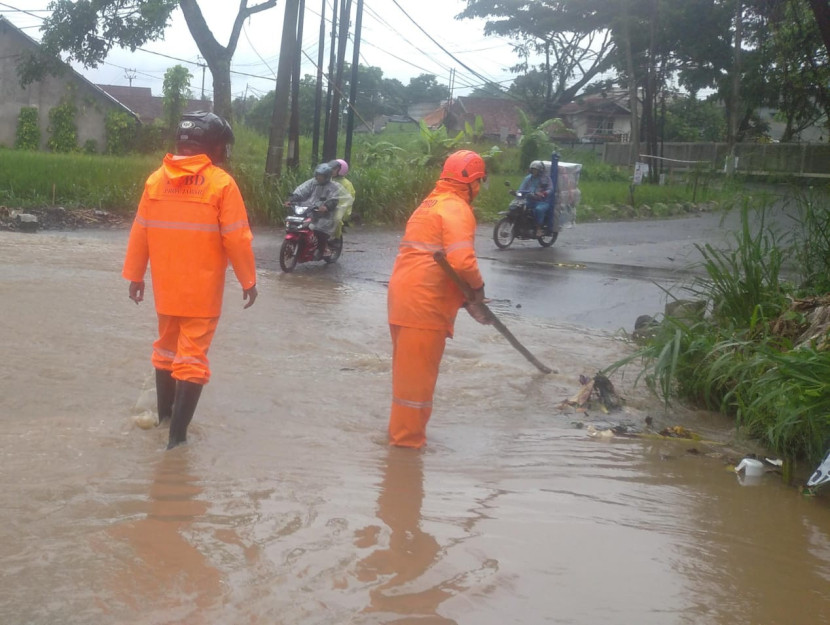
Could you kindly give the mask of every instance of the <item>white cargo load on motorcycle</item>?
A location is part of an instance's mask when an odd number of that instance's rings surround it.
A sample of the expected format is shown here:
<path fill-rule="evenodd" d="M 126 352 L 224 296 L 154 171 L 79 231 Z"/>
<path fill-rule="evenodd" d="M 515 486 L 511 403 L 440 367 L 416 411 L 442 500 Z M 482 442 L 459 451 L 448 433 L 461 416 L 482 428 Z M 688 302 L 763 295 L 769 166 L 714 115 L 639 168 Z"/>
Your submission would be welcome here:
<path fill-rule="evenodd" d="M 559 161 L 555 195 L 556 199 L 554 207 L 554 230 L 560 233 L 563 228 L 572 228 L 575 224 L 576 208 L 581 199 L 581 192 L 578 186 L 582 165 L 578 163 L 565 162 Z M 548 171 L 550 171 L 551 161 L 543 161 Z"/>

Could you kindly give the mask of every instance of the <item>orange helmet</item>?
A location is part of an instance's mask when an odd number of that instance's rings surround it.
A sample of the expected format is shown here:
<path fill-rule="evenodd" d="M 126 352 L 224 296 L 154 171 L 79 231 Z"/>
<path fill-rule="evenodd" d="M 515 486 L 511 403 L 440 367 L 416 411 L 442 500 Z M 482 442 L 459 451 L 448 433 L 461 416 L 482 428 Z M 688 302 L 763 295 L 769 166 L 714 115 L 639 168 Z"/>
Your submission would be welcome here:
<path fill-rule="evenodd" d="M 476 180 L 485 180 L 487 176 L 485 163 L 482 157 L 478 153 L 468 150 L 461 150 L 451 154 L 446 160 L 440 176 L 443 179 L 451 179 L 466 183 L 470 183 Z"/>

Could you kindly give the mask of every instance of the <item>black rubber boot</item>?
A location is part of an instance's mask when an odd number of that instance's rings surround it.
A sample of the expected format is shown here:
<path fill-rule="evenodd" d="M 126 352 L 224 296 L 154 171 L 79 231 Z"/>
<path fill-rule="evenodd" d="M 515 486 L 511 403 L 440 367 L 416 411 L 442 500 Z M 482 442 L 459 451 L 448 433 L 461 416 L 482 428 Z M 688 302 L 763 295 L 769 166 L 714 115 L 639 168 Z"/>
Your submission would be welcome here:
<path fill-rule="evenodd" d="M 178 381 L 176 387 L 175 400 L 173 406 L 173 410 L 169 433 L 168 450 L 186 442 L 187 429 L 192 419 L 202 391 L 203 385 L 186 381 Z"/>
<path fill-rule="evenodd" d="M 172 417 L 172 413 L 176 387 L 176 381 L 172 376 L 172 372 L 167 370 L 155 369 L 155 376 L 157 396 L 157 405 L 159 420 L 159 425 Z"/>

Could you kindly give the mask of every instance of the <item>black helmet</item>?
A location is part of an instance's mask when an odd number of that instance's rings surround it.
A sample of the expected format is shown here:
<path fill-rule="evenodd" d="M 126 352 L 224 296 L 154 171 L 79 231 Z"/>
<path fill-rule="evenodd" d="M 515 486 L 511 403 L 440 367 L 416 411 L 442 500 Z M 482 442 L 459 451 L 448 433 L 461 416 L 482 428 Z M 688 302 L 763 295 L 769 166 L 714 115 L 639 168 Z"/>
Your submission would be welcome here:
<path fill-rule="evenodd" d="M 234 140 L 233 132 L 228 122 L 221 117 L 211 112 L 201 111 L 183 114 L 176 130 L 176 143 L 177 151 L 181 153 L 206 153 L 214 162 L 221 163 L 227 159 Z"/>
<path fill-rule="evenodd" d="M 319 176 L 323 176 L 325 178 L 325 182 L 321 184 L 327 183 L 331 180 L 333 173 L 333 169 L 329 163 L 321 163 L 315 168 L 314 173 L 315 179 Z"/>

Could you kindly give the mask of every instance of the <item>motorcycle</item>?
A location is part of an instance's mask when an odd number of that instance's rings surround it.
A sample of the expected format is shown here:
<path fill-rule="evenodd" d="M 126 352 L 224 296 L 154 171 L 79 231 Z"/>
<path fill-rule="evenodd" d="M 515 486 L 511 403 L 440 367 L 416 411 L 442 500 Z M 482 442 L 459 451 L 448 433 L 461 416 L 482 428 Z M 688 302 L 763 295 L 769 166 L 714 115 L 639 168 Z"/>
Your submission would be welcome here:
<path fill-rule="evenodd" d="M 558 239 L 558 230 L 545 227 L 541 236 L 536 236 L 537 225 L 533 209 L 528 206 L 529 192 L 513 191 L 511 188 L 510 192 L 515 198 L 509 203 L 508 210 L 498 213 L 504 216 L 496 223 L 493 233 L 493 239 L 496 246 L 500 249 L 507 249 L 516 238 L 522 240 L 537 240 L 542 247 L 550 247 Z M 504 184 L 509 187 L 509 181 Z"/>
<path fill-rule="evenodd" d="M 285 219 L 286 234 L 280 250 L 279 263 L 282 270 L 287 273 L 292 272 L 298 263 L 303 263 L 318 260 L 322 260 L 329 264 L 337 261 L 341 255 L 343 242 L 342 235 L 337 238 L 329 238 L 326 243 L 326 249 L 322 254 L 318 254 L 319 240 L 315 231 L 310 227 L 319 217 L 318 207 L 294 205 L 289 207 L 293 214 L 288 214 Z"/>

